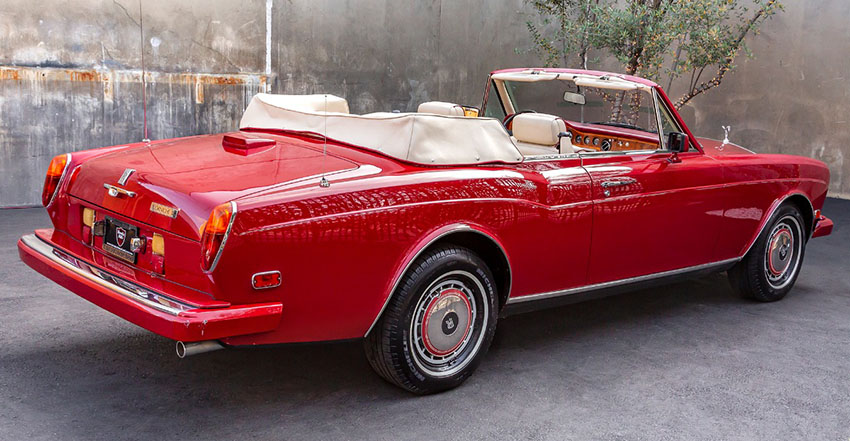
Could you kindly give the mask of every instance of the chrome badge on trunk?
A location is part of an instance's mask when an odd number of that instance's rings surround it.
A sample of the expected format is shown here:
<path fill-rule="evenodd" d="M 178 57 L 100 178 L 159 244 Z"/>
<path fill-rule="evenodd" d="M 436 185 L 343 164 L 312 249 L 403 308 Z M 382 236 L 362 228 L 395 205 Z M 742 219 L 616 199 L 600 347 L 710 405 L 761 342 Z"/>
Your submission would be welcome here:
<path fill-rule="evenodd" d="M 178 208 L 171 207 L 156 203 L 157 202 L 152 202 L 150 206 L 150 211 L 155 213 L 175 219 L 179 212 Z"/>

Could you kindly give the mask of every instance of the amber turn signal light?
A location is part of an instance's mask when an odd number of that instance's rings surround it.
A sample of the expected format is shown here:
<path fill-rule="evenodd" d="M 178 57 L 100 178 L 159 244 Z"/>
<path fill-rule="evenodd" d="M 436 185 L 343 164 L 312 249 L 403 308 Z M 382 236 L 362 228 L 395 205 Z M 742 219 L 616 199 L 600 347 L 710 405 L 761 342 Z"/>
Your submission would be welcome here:
<path fill-rule="evenodd" d="M 151 250 L 153 254 L 160 256 L 164 256 L 164 240 L 163 236 L 157 233 L 154 233 L 151 240 Z"/>
<path fill-rule="evenodd" d="M 95 218 L 95 211 L 90 208 L 83 208 L 82 219 L 83 225 L 91 228 L 94 224 Z"/>
<path fill-rule="evenodd" d="M 49 164 L 44 184 L 42 198 L 43 206 L 47 207 L 55 196 L 60 182 L 69 161 L 70 154 L 62 154 L 54 157 Z"/>
<path fill-rule="evenodd" d="M 202 268 L 206 271 L 213 271 L 229 234 L 233 221 L 236 210 L 236 204 L 233 202 L 218 205 L 214 208 L 208 220 L 204 225 L 201 243 L 201 262 Z"/>

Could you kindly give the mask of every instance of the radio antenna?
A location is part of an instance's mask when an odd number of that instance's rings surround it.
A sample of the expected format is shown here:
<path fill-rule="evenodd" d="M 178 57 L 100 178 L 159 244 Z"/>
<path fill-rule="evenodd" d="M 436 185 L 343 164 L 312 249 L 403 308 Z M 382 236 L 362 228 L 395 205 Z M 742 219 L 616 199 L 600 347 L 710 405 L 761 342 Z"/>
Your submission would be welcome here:
<path fill-rule="evenodd" d="M 323 167 L 322 176 L 320 182 L 320 187 L 326 188 L 330 186 L 329 182 L 326 178 L 324 168 L 327 151 L 327 93 L 324 96 L 324 132 L 323 136 L 324 140 L 323 150 L 322 169 Z"/>
<path fill-rule="evenodd" d="M 142 0 L 139 0 L 139 19 L 140 41 L 141 63 L 142 72 L 141 75 L 142 84 L 143 106 L 143 142 L 150 143 L 150 139 L 148 137 L 148 132 L 146 112 L 147 105 L 146 94 L 146 73 L 144 53 L 144 40 L 143 25 L 142 4 Z"/>

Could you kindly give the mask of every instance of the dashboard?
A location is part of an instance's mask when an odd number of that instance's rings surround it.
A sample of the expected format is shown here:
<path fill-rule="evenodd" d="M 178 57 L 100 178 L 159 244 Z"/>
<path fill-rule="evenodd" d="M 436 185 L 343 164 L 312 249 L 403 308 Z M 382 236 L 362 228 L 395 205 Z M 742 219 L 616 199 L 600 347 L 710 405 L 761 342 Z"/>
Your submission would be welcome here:
<path fill-rule="evenodd" d="M 575 123 L 569 121 L 565 121 L 569 132 L 572 136 L 572 144 L 577 147 L 585 148 L 600 151 L 621 151 L 644 150 L 657 150 L 659 145 L 658 139 L 647 133 L 635 133 L 633 137 L 630 132 L 637 132 L 637 131 L 625 129 L 607 130 L 594 127 L 591 130 L 588 125 Z M 626 136 L 621 132 L 628 131 L 631 136 Z"/>

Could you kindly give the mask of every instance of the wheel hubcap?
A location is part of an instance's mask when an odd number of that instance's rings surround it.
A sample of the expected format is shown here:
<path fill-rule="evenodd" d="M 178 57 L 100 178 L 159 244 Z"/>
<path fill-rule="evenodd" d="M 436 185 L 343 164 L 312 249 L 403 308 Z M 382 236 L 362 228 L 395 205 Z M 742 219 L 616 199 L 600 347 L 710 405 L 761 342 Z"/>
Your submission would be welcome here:
<path fill-rule="evenodd" d="M 410 326 L 411 343 L 414 350 L 413 359 L 419 367 L 434 376 L 449 376 L 463 368 L 472 358 L 482 340 L 483 334 L 481 328 L 486 326 L 488 305 L 482 299 L 484 290 L 479 280 L 466 271 L 454 271 L 444 275 L 427 288 L 417 303 Z"/>
<path fill-rule="evenodd" d="M 790 229 L 787 225 L 781 225 L 781 228 L 775 231 L 769 243 L 768 254 L 768 268 L 774 276 L 780 276 L 786 271 L 790 264 L 793 253 L 792 247 L 793 243 L 793 235 Z"/>
<path fill-rule="evenodd" d="M 454 351 L 462 344 L 470 329 L 470 318 L 472 314 L 471 304 L 462 291 L 453 288 L 449 288 L 444 290 L 431 300 L 426 309 L 422 326 L 423 342 L 427 350 L 436 356 L 444 356 Z"/>
<path fill-rule="evenodd" d="M 792 216 L 786 216 L 777 222 L 770 233 L 765 251 L 764 269 L 767 280 L 773 288 L 780 289 L 788 285 L 796 272 L 799 265 L 802 248 L 802 229 L 797 219 Z"/>

